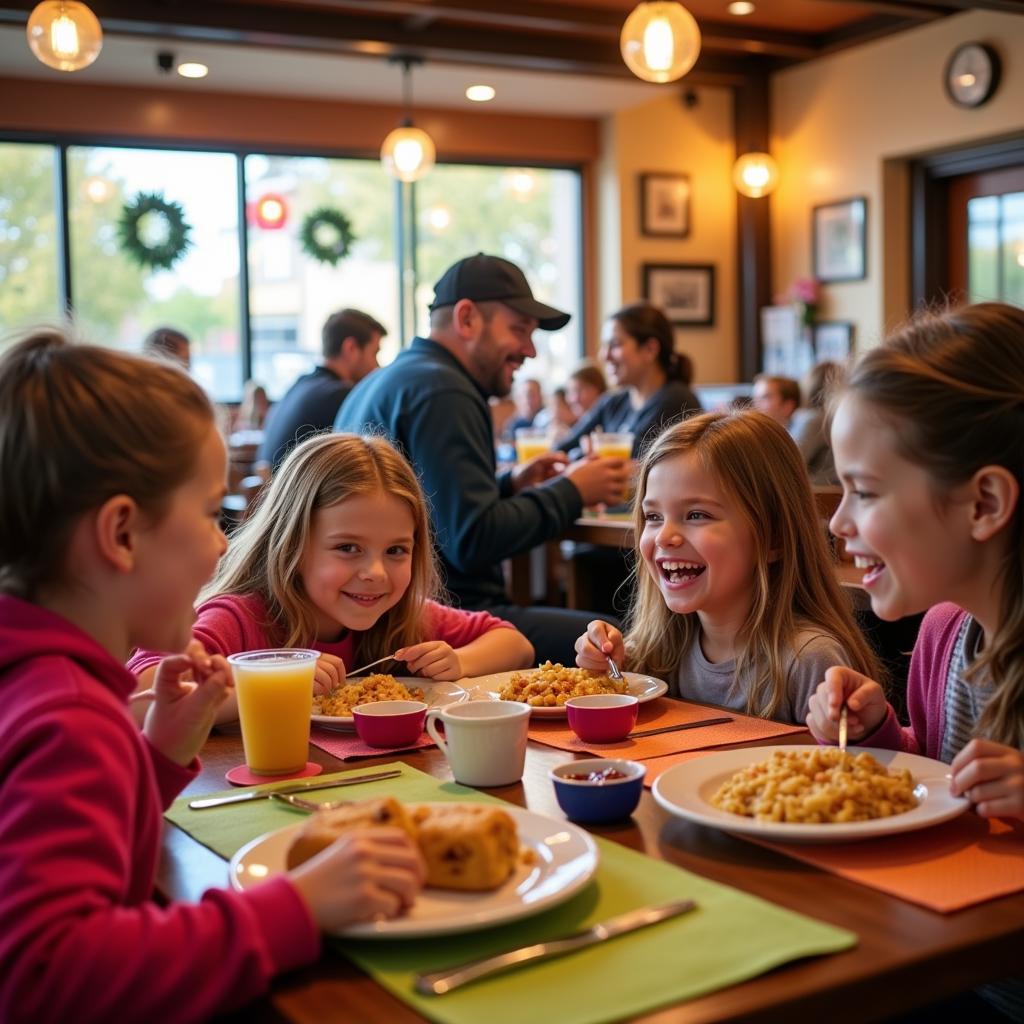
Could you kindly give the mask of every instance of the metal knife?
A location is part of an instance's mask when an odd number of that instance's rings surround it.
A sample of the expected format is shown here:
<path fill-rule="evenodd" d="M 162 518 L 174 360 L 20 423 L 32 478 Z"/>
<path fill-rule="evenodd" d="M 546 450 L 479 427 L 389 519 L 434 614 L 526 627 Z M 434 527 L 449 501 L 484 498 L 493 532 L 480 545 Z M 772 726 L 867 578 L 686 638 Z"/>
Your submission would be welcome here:
<path fill-rule="evenodd" d="M 630 739 L 640 738 L 659 734 L 727 723 L 733 721 L 733 716 L 721 716 L 691 722 L 632 732 L 625 738 Z"/>
<path fill-rule="evenodd" d="M 617 916 L 584 930 L 562 938 L 522 947 L 446 970 L 416 975 L 415 990 L 426 995 L 442 995 L 466 984 L 506 969 L 566 954 L 588 946 L 668 919 L 695 909 L 697 905 L 693 900 L 679 900 L 653 907 L 640 908 Z"/>
<path fill-rule="evenodd" d="M 188 805 L 193 810 L 204 809 L 268 798 L 272 792 L 289 794 L 294 793 L 301 793 L 313 790 L 334 788 L 394 778 L 402 774 L 400 770 L 390 770 L 338 780 L 332 780 L 301 784 L 269 790 L 257 790 L 221 797 L 203 798 L 190 801 Z"/>

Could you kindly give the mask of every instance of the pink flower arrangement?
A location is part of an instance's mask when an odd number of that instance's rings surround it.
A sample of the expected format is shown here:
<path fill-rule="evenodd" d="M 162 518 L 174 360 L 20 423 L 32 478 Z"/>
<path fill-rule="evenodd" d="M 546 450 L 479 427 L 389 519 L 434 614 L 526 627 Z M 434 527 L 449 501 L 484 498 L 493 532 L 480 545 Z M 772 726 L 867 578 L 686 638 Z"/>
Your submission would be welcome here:
<path fill-rule="evenodd" d="M 818 281 L 813 278 L 798 278 L 793 283 L 787 293 L 787 299 L 796 306 L 802 322 L 806 327 L 813 324 L 816 318 L 820 301 L 820 287 Z"/>

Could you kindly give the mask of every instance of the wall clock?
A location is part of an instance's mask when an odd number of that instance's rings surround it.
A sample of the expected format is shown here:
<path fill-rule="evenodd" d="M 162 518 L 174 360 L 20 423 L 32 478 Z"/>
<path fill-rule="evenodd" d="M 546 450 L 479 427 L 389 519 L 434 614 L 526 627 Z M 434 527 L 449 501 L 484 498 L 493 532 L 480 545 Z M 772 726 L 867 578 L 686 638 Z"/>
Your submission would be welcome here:
<path fill-rule="evenodd" d="M 1001 70 L 1000 60 L 995 50 L 985 44 L 973 42 L 961 45 L 953 53 L 946 67 L 945 76 L 945 85 L 950 98 L 958 105 L 969 108 L 978 107 L 989 100 L 998 87 Z"/>

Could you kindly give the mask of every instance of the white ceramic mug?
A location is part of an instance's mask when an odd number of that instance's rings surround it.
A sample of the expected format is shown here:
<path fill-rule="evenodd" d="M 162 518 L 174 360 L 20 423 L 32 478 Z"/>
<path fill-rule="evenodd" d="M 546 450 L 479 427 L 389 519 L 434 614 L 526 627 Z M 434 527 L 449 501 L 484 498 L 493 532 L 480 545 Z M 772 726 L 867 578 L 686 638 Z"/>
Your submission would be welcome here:
<path fill-rule="evenodd" d="M 456 781 L 469 786 L 497 786 L 513 784 L 521 779 L 523 774 L 531 708 L 523 703 L 507 701 L 472 701 L 429 711 L 425 729 L 447 758 Z M 438 732 L 438 720 L 445 726 L 443 735 Z"/>

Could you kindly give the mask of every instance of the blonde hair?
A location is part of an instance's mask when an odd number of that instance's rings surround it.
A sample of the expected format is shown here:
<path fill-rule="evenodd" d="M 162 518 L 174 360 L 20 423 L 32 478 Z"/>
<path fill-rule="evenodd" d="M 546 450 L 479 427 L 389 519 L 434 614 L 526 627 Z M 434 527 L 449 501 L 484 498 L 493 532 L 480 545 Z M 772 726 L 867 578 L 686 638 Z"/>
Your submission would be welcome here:
<path fill-rule="evenodd" d="M 809 627 L 835 638 L 848 655 L 850 667 L 877 678 L 877 662 L 854 621 L 850 605 L 835 577 L 833 559 L 815 505 L 807 473 L 797 447 L 781 425 L 754 409 L 696 415 L 663 431 L 644 455 L 633 519 L 637 544 L 637 597 L 628 620 L 627 648 L 632 667 L 660 676 L 673 672 L 690 646 L 698 641 L 700 626 L 696 613 L 676 614 L 666 606 L 658 586 L 639 557 L 639 541 L 645 525 L 642 503 L 651 471 L 659 463 L 684 456 L 694 456 L 705 471 L 712 474 L 740 512 L 753 537 L 755 557 L 752 573 L 753 602 L 738 637 L 741 650 L 736 663 L 736 680 L 747 680 L 746 711 L 766 718 L 777 714 L 784 698 L 796 634 Z"/>
<path fill-rule="evenodd" d="M 938 504 L 952 491 L 986 465 L 998 465 L 1011 472 L 1024 492 L 1024 310 L 1004 303 L 984 303 L 945 312 L 921 314 L 857 362 L 841 394 L 852 392 L 878 410 L 894 427 L 893 435 L 899 455 L 929 472 Z M 1005 533 L 1006 553 L 996 585 L 1000 593 L 1000 622 L 967 673 L 970 680 L 986 669 L 996 685 L 976 727 L 979 734 L 1018 748 L 1024 748 L 1024 516 L 1020 498 Z"/>
<path fill-rule="evenodd" d="M 273 644 L 287 646 L 312 643 L 316 635 L 316 620 L 301 579 L 300 568 L 310 540 L 313 513 L 356 496 L 386 494 L 407 504 L 414 520 L 411 583 L 400 599 L 366 632 L 353 632 L 356 660 L 373 660 L 424 639 L 423 613 L 426 600 L 435 597 L 440 591 L 425 500 L 411 465 L 383 438 L 326 432 L 308 438 L 290 452 L 265 489 L 252 516 L 237 530 L 213 580 L 201 594 L 201 601 L 222 594 L 259 595 L 266 605 L 267 629 Z"/>
<path fill-rule="evenodd" d="M 193 474 L 201 446 L 215 422 L 212 408 L 204 392 L 181 368 L 169 362 L 80 343 L 66 330 L 52 327 L 34 330 L 4 353 L 0 366 L 0 591 L 30 600 L 36 599 L 40 588 L 60 582 L 70 536 L 81 516 L 119 493 L 132 497 L 144 513 L 158 521 L 165 514 L 171 494 Z"/>

